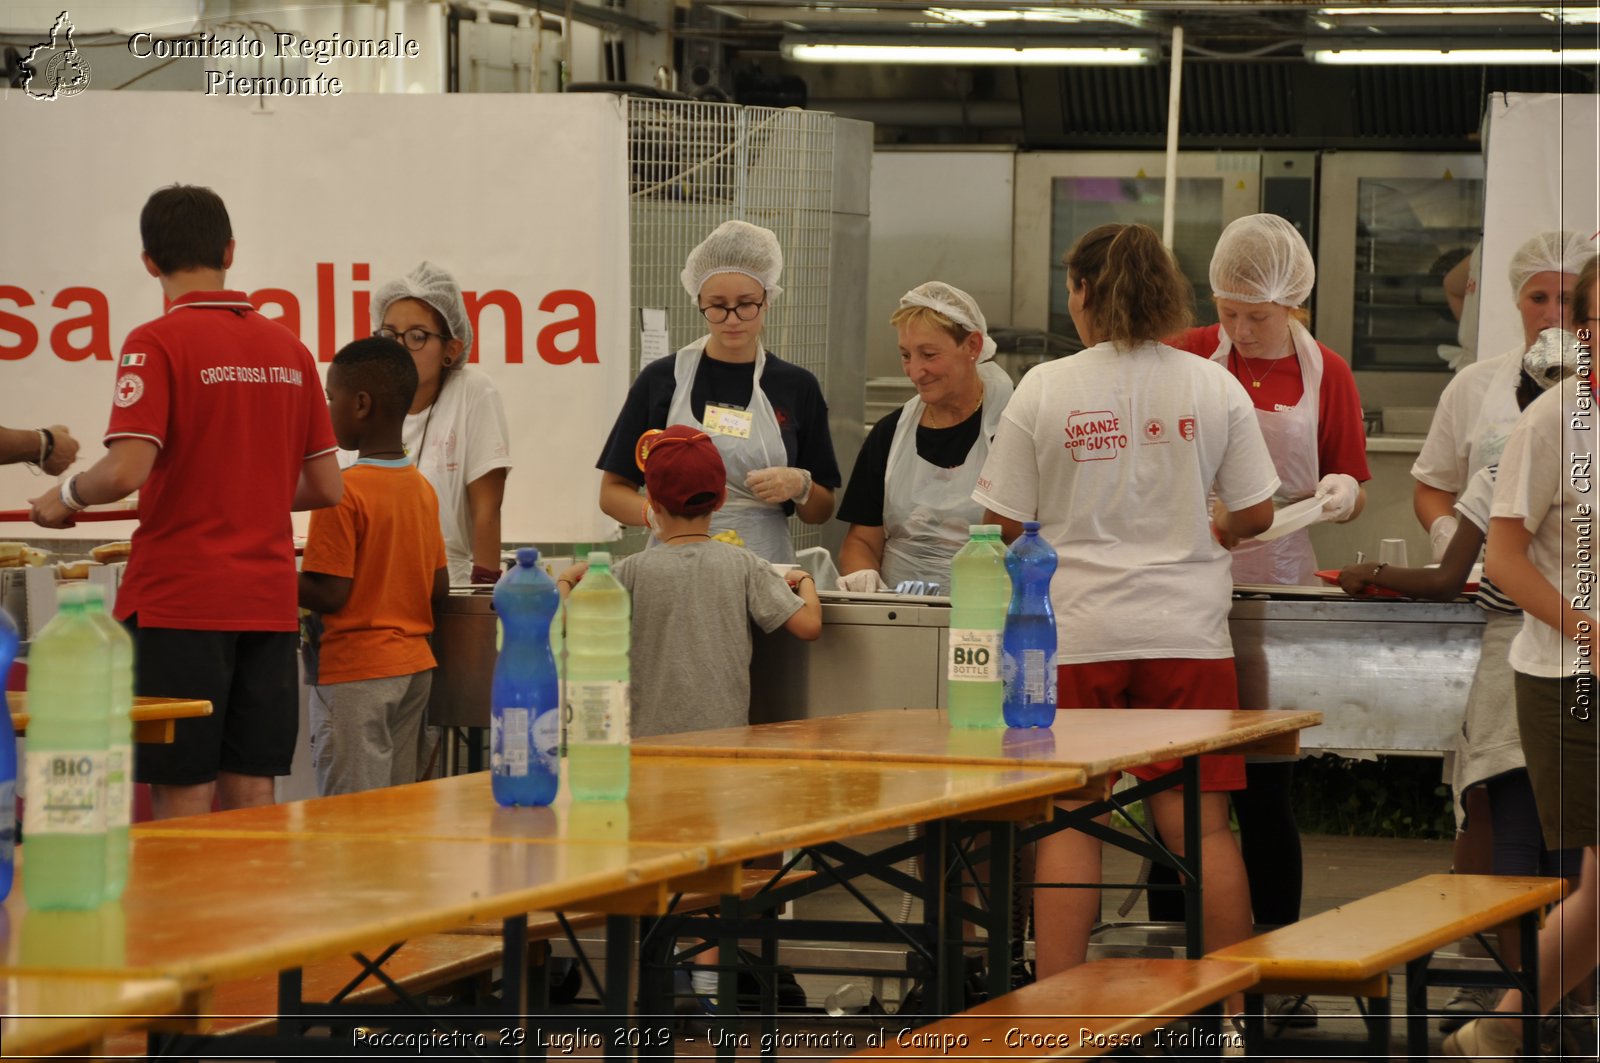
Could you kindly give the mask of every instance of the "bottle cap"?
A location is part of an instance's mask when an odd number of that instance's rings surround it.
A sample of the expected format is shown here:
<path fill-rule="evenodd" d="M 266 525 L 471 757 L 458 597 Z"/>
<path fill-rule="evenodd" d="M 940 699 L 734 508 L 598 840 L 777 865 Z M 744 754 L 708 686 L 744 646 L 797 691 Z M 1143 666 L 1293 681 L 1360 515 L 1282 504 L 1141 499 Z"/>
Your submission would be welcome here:
<path fill-rule="evenodd" d="M 593 550 L 588 553 L 587 560 L 591 567 L 604 568 L 609 569 L 612 559 L 609 551 Z"/>
<path fill-rule="evenodd" d="M 82 590 L 83 597 L 86 604 L 104 607 L 106 599 L 105 592 L 103 587 L 95 584 L 85 584 Z"/>
<path fill-rule="evenodd" d="M 538 562 L 539 554 L 538 549 L 531 547 L 523 547 L 517 549 L 516 554 L 517 563 L 520 567 L 527 568 L 535 566 Z"/>
<path fill-rule="evenodd" d="M 1021 524 L 1025 534 L 1036 533 L 1041 529 L 1041 523 L 1037 521 L 1026 521 Z"/>
<path fill-rule="evenodd" d="M 86 605 L 88 585 L 84 583 L 73 583 L 58 590 L 58 606 L 65 607 L 81 607 Z"/>

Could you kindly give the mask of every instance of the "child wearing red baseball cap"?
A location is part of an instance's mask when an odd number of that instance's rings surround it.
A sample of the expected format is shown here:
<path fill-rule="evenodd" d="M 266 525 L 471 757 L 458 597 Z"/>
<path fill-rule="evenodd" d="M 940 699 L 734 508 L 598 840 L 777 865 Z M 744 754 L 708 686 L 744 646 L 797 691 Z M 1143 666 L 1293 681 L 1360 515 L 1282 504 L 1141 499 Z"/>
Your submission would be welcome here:
<path fill-rule="evenodd" d="M 677 425 L 645 434 L 638 447 L 647 490 L 648 520 L 660 545 L 618 560 L 612 572 L 632 596 L 630 664 L 632 688 L 631 732 L 636 737 L 745 725 L 749 723 L 749 664 L 752 650 L 751 623 L 770 633 L 782 627 L 801 639 L 814 640 L 821 634 L 821 607 L 811 575 L 797 568 L 784 578 L 752 551 L 710 538 L 711 517 L 726 498 L 726 473 L 720 453 L 708 435 L 694 426 Z M 587 565 L 579 564 L 566 569 L 557 580 L 564 596 L 581 577 Z"/>

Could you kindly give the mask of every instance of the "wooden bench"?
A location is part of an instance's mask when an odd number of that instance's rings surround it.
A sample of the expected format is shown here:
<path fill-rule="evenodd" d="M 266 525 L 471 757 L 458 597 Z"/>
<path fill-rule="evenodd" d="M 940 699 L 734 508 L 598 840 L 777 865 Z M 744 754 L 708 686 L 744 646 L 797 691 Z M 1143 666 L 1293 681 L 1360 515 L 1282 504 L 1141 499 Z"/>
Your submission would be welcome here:
<path fill-rule="evenodd" d="M 1223 1035 L 1219 1005 L 1230 995 L 1249 989 L 1258 979 L 1254 964 L 1208 958 L 1199 960 L 1115 958 L 1088 963 L 1012 991 L 953 1016 L 917 1028 L 885 1028 L 885 1043 L 850 1056 L 848 1060 L 940 1057 L 965 1060 L 1027 1061 L 1096 1056 L 1118 1051 L 1166 1048 L 1185 1055 L 1222 1055 Z M 1186 1031 L 1158 1030 L 1175 1020 L 1209 1011 L 1198 1025 Z"/>
<path fill-rule="evenodd" d="M 62 974 L 56 975 L 12 975 L 0 979 L 0 1040 L 9 1059 L 68 1054 L 99 1055 L 106 1036 L 147 1025 L 155 1017 L 177 1013 L 182 1005 L 182 993 L 176 982 L 158 979 L 117 979 Z M 137 1035 L 128 1039 L 142 1052 L 142 1040 Z"/>
<path fill-rule="evenodd" d="M 1368 1053 L 1384 1057 L 1389 1053 L 1389 971 L 1398 966 L 1406 967 L 1408 1055 L 1419 1060 L 1428 1057 L 1427 987 L 1431 984 L 1512 985 L 1511 977 L 1457 972 L 1429 974 L 1428 964 L 1433 952 L 1466 936 L 1480 934 L 1518 918 L 1523 922 L 1523 956 L 1529 972 L 1525 977 L 1536 991 L 1536 926 L 1545 907 L 1561 899 L 1567 887 L 1563 879 L 1440 874 L 1426 876 L 1211 953 L 1209 958 L 1248 961 L 1260 969 L 1260 983 L 1249 996 L 1246 1017 L 1247 1051 L 1274 1053 L 1296 1046 L 1304 1049 L 1309 1042 L 1265 1035 L 1260 996 L 1268 993 L 1354 996 L 1367 1000 Z M 1537 1018 L 1525 1021 L 1525 1049 L 1537 1056 Z M 1325 1053 L 1329 1043 L 1320 1039 L 1318 1043 Z"/>

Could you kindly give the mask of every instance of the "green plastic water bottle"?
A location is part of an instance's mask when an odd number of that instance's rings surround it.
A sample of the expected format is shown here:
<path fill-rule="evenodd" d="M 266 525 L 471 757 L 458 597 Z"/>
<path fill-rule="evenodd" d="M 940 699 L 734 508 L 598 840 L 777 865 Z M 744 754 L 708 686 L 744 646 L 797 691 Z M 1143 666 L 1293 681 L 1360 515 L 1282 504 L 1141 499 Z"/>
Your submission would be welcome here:
<path fill-rule="evenodd" d="M 59 610 L 33 643 L 29 656 L 29 728 L 26 759 L 25 858 L 24 891 L 30 909 L 95 909 L 106 896 L 106 769 L 111 697 L 108 641 L 87 611 L 83 586 L 72 586 L 60 591 Z"/>
<path fill-rule="evenodd" d="M 566 600 L 566 689 L 568 712 L 568 778 L 574 800 L 612 801 L 627 798 L 630 776 L 630 749 L 629 656 L 631 603 L 627 592 L 611 572 L 609 552 L 591 551 L 587 573 Z"/>
<path fill-rule="evenodd" d="M 951 608 L 947 666 L 949 720 L 955 728 L 1004 727 L 1001 664 L 1001 640 L 1011 595 L 1011 581 L 1005 566 L 1005 552 L 998 525 L 970 525 L 970 540 L 952 559 Z"/>
<path fill-rule="evenodd" d="M 126 885 L 133 795 L 133 760 L 131 711 L 134 697 L 133 641 L 126 629 L 106 612 L 104 588 L 91 584 L 84 588 L 87 615 L 93 620 L 110 645 L 110 703 L 106 774 L 106 901 L 119 900 Z"/>

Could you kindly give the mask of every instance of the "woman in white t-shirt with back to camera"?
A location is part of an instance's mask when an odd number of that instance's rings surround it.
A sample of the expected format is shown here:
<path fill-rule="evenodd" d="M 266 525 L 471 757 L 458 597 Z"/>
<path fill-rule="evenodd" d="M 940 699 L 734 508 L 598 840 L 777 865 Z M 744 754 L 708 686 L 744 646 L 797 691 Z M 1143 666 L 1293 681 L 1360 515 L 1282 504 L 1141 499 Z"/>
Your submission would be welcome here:
<path fill-rule="evenodd" d="M 1238 702 L 1228 619 L 1232 593 L 1231 560 L 1218 537 L 1248 538 L 1270 527 L 1279 481 L 1248 395 L 1224 367 L 1159 342 L 1190 324 L 1193 292 L 1157 235 L 1144 225 L 1107 224 L 1087 232 L 1066 256 L 1070 313 L 1089 349 L 1028 372 L 1006 409 L 974 495 L 1012 539 L 1024 520 L 1036 520 L 1061 559 L 1051 590 L 1059 637 L 1059 705 L 1072 708 L 1233 708 Z M 1229 826 L 1227 792 L 1245 785 L 1242 756 L 1201 758 L 1201 811 L 1205 938 L 1208 950 L 1243 940 L 1253 929 L 1244 868 Z M 1100 903 L 1097 890 L 1040 889 L 1034 897 L 1039 977 L 1082 963 Z M 1039 844 L 1037 878 L 1043 882 L 1099 882 L 1101 869 L 1100 842 L 1082 831 L 1060 831 Z M 1155 818 L 1166 839 L 1183 839 L 1182 792 L 1171 788 L 1152 797 Z M 1134 771 L 1146 780 L 1176 771 L 1181 763 L 1172 760 Z M 1222 502 L 1215 525 L 1207 500 L 1212 493 Z"/>
<path fill-rule="evenodd" d="M 437 494 L 451 584 L 494 583 L 501 573 L 501 507 L 511 462 L 507 421 L 499 393 L 487 375 L 468 364 L 475 339 L 460 289 L 451 273 L 425 260 L 407 275 L 383 285 L 372 298 L 373 334 L 396 340 L 409 350 L 418 368 L 419 384 L 402 432 L 406 450 Z"/>

